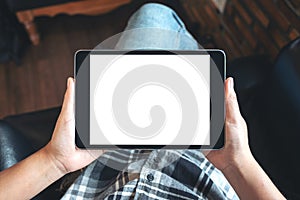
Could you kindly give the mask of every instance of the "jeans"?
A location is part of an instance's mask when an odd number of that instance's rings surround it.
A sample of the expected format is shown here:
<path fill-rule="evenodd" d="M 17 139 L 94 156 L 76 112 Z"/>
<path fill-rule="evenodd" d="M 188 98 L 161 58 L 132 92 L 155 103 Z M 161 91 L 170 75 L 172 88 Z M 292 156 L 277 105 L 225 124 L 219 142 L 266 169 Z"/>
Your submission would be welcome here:
<path fill-rule="evenodd" d="M 198 43 L 193 37 L 187 30 L 184 24 L 175 12 L 171 9 L 161 4 L 149 3 L 144 5 L 136 12 L 131 17 L 125 30 L 122 34 L 115 48 L 116 49 L 156 49 L 179 50 L 192 50 L 199 49 Z"/>

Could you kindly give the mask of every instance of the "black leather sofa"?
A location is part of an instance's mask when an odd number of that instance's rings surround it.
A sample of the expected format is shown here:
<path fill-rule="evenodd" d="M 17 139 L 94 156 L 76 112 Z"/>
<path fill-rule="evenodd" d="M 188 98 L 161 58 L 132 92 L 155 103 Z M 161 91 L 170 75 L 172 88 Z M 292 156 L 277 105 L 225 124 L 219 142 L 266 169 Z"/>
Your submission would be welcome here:
<path fill-rule="evenodd" d="M 300 192 L 298 183 L 300 179 L 300 162 L 297 155 L 299 151 L 300 131 L 300 37 L 283 48 L 276 59 L 275 63 L 271 63 L 266 56 L 254 56 L 237 59 L 227 65 L 227 75 L 235 77 L 235 87 L 239 100 L 241 111 L 248 124 L 250 146 L 255 157 L 277 186 L 288 199 L 300 199 Z M 54 108 L 52 109 L 30 113 L 14 116 L 9 116 L 0 121 L 0 171 L 16 163 L 40 148 L 46 144 L 50 139 L 60 108 Z M 61 194 L 58 189 L 62 179 L 52 185 L 34 199 L 58 199 Z"/>
<path fill-rule="evenodd" d="M 25 158 L 45 145 L 46 145 L 51 138 L 52 133 L 54 129 L 55 123 L 60 111 L 60 108 L 54 108 L 46 110 L 40 111 L 13 116 L 9 116 L 0 121 L 0 171 L 9 167 Z M 60 186 L 63 180 L 63 178 L 53 184 L 33 199 L 40 200 L 55 199 L 59 199 L 62 194 L 60 191 Z"/>
<path fill-rule="evenodd" d="M 227 69 L 227 75 L 235 77 L 235 87 L 238 96 L 242 114 L 247 122 L 248 126 L 250 147 L 254 155 L 263 168 L 268 174 L 276 185 L 285 195 L 289 199 L 300 199 L 300 192 L 298 183 L 300 179 L 300 161 L 297 155 L 299 151 L 300 131 L 300 37 L 283 48 L 278 55 L 275 63 L 271 63 L 263 56 L 255 56 L 238 59 L 230 63 Z"/>

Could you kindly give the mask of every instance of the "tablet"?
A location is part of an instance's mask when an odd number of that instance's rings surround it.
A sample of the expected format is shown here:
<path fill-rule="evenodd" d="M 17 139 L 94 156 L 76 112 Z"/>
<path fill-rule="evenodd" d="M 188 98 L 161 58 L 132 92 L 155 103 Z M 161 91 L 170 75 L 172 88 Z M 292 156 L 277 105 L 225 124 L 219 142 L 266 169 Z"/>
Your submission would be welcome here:
<path fill-rule="evenodd" d="M 226 57 L 222 50 L 213 49 L 209 50 L 180 51 L 152 50 L 134 50 L 130 51 L 108 50 L 80 50 L 76 52 L 74 61 L 75 65 L 75 110 L 76 144 L 79 148 L 94 149 L 100 148 L 107 149 L 111 148 L 142 149 L 221 149 L 224 145 L 224 120 L 225 116 L 224 101 L 224 86 Z"/>

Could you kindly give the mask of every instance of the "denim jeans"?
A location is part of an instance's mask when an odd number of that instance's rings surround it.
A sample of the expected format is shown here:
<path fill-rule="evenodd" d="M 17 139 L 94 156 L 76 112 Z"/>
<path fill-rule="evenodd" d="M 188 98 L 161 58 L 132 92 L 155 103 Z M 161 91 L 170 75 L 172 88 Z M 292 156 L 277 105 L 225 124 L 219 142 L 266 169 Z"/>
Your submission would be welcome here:
<path fill-rule="evenodd" d="M 161 4 L 149 3 L 144 5 L 136 12 L 132 16 L 129 21 L 127 26 L 115 48 L 116 49 L 151 49 L 194 50 L 199 48 L 197 41 L 193 37 L 187 30 L 184 24 L 175 12 L 171 9 Z"/>

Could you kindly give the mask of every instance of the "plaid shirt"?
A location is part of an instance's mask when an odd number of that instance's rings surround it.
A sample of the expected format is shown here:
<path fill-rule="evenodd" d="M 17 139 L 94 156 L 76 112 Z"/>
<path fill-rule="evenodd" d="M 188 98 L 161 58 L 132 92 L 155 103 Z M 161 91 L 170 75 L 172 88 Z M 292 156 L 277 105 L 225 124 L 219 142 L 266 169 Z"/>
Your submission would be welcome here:
<path fill-rule="evenodd" d="M 199 150 L 158 150 L 152 151 L 147 154 L 142 150 L 118 150 L 107 152 L 85 169 L 85 170 L 70 187 L 61 199 L 106 199 L 110 200 L 121 199 L 219 199 L 238 199 L 237 195 L 221 172 L 217 169 L 201 154 Z"/>

